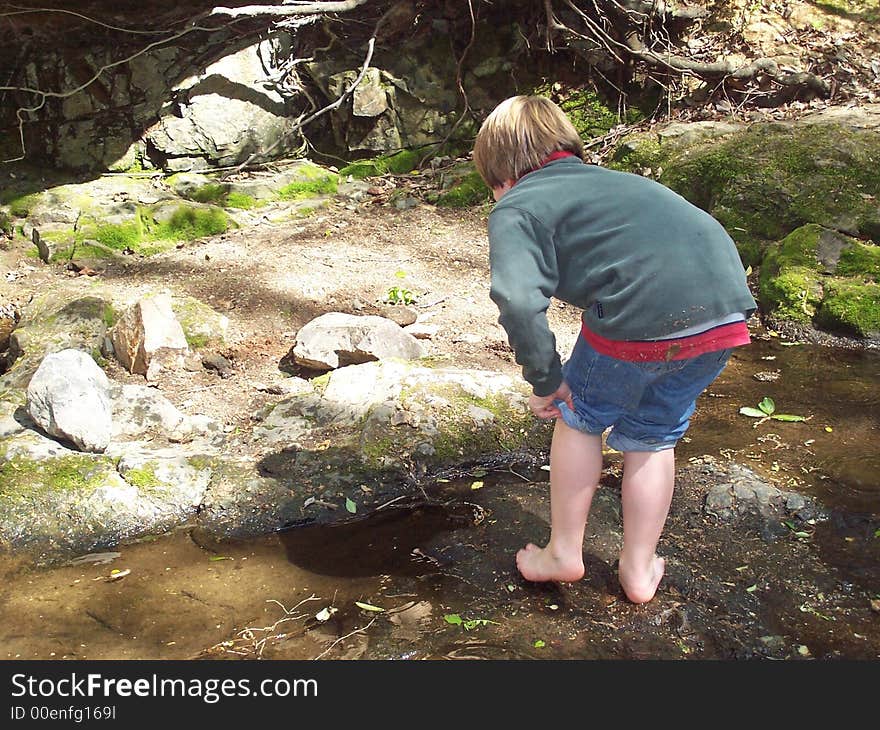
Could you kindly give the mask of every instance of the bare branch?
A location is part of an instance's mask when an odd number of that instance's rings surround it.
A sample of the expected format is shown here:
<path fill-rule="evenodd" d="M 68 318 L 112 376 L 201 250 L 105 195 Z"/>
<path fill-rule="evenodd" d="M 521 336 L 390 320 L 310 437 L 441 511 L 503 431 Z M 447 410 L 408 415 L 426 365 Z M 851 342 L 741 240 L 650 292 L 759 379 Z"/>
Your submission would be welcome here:
<path fill-rule="evenodd" d="M 208 15 L 224 15 L 232 17 L 250 17 L 269 16 L 282 17 L 317 14 L 333 12 L 347 12 L 367 2 L 367 0 L 345 0 L 337 2 L 319 2 L 278 6 L 264 5 L 247 6 L 239 8 L 216 7 Z"/>

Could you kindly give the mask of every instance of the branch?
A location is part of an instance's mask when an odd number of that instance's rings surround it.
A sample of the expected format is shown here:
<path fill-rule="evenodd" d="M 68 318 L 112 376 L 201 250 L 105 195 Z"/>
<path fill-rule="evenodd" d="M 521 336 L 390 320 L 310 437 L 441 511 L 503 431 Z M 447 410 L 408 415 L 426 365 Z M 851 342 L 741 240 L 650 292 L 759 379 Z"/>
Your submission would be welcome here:
<path fill-rule="evenodd" d="M 223 15 L 233 17 L 248 17 L 268 16 L 283 17 L 316 14 L 332 12 L 347 12 L 367 2 L 367 0 L 345 0 L 337 2 L 320 2 L 275 6 L 257 5 L 238 8 L 216 7 L 208 15 Z"/>
<path fill-rule="evenodd" d="M 646 63 L 680 73 L 691 73 L 701 78 L 730 78 L 744 80 L 755 79 L 759 74 L 764 73 L 782 86 L 804 86 L 824 97 L 830 92 L 830 85 L 823 78 L 808 72 L 783 71 L 774 60 L 766 58 L 757 59 L 746 65 L 738 68 L 728 61 L 721 61 L 710 63 L 696 61 L 672 54 L 659 54 L 645 47 L 634 29 L 626 36 L 627 46 L 633 57 Z"/>

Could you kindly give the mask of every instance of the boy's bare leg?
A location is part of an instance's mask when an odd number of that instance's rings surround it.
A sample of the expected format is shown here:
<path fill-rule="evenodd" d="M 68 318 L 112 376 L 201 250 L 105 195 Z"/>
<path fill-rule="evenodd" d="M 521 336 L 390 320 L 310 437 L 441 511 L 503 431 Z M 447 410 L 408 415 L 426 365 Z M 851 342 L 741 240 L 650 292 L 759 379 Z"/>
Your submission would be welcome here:
<path fill-rule="evenodd" d="M 550 460 L 551 506 L 551 537 L 546 547 L 540 548 L 531 543 L 517 553 L 516 559 L 518 570 L 529 581 L 576 581 L 584 576 L 583 553 L 584 533 L 591 503 L 600 478 L 602 466 L 601 436 L 585 434 L 566 425 L 561 419 L 557 419 L 552 440 Z"/>
<path fill-rule="evenodd" d="M 657 452 L 628 452 L 624 454 L 624 468 L 622 486 L 622 502 L 624 538 L 619 565 L 619 578 L 625 594 L 633 603 L 644 603 L 650 601 L 654 596 L 665 569 L 665 561 L 656 555 L 655 550 L 665 524 L 672 498 L 674 485 L 674 448 Z"/>

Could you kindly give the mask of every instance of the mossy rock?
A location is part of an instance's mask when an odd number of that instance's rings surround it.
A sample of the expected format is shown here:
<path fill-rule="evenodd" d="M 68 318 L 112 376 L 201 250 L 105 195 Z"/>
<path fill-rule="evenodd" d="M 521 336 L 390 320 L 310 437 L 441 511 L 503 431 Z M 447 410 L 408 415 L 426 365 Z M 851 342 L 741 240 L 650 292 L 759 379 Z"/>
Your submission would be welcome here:
<path fill-rule="evenodd" d="M 819 117 L 794 123 L 758 123 L 741 130 L 731 128 L 718 137 L 682 137 L 650 135 L 628 140 L 617 148 L 611 165 L 619 169 L 660 171 L 658 180 L 716 217 L 726 227 L 738 245 L 745 264 L 760 265 L 764 247 L 809 222 L 869 237 L 879 229 L 876 200 L 880 193 L 880 137 L 876 130 L 843 124 Z"/>
<path fill-rule="evenodd" d="M 81 296 L 71 299 L 71 294 L 61 291 L 50 291 L 39 296 L 26 307 L 18 324 L 9 339 L 9 351 L 11 363 L 9 370 L 0 377 L 0 387 L 24 387 L 45 355 L 68 348 L 80 349 L 89 353 L 100 364 L 102 358 L 101 347 L 105 334 L 116 318 L 116 311 L 111 301 L 96 290 L 93 296 Z"/>
<path fill-rule="evenodd" d="M 816 323 L 824 329 L 855 337 L 876 339 L 880 338 L 880 285 L 873 283 L 859 283 L 851 281 L 836 280 L 826 284 L 824 297 L 816 316 Z"/>
<path fill-rule="evenodd" d="M 641 113 L 636 109 L 629 110 L 624 120 L 606 103 L 593 88 L 574 89 L 570 88 L 558 93 L 551 85 L 543 84 L 532 90 L 532 93 L 550 98 L 564 111 L 581 137 L 586 138 L 598 137 L 604 135 L 623 120 L 632 123 L 643 117 Z"/>
<path fill-rule="evenodd" d="M 415 170 L 419 163 L 420 157 L 418 152 L 411 150 L 403 150 L 393 154 L 381 156 L 366 160 L 356 161 L 340 169 L 339 174 L 344 177 L 349 176 L 355 179 L 360 179 L 388 174 L 405 174 Z"/>
<path fill-rule="evenodd" d="M 187 342 L 190 348 L 196 350 L 211 348 L 215 349 L 223 347 L 227 344 L 226 337 L 229 321 L 225 315 L 220 314 L 204 303 L 194 298 L 186 296 L 173 296 L 172 301 L 172 309 L 183 330 Z"/>
<path fill-rule="evenodd" d="M 444 175 L 441 184 L 445 190 L 433 201 L 437 206 L 454 208 L 469 207 L 484 204 L 492 200 L 492 193 L 475 169 L 473 163 L 469 162 L 462 165 L 458 165 Z"/>
<path fill-rule="evenodd" d="M 278 195 L 281 200 L 292 201 L 310 197 L 335 194 L 338 187 L 339 175 L 310 162 L 305 162 L 295 168 L 295 178 L 279 188 Z"/>
<path fill-rule="evenodd" d="M 791 321 L 858 338 L 874 338 L 880 334 L 880 300 L 878 296 L 880 276 L 880 248 L 811 223 L 797 229 L 767 251 L 761 270 L 759 299 L 763 310 L 774 321 Z"/>

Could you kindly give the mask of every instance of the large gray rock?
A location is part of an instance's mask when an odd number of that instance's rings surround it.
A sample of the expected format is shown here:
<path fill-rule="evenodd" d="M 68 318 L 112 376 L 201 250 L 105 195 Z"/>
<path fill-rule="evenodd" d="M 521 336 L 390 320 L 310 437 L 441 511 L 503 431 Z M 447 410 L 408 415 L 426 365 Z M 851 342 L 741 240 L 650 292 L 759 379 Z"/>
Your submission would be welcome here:
<path fill-rule="evenodd" d="M 113 430 L 111 401 L 109 393 L 109 382 L 105 374 L 88 354 L 78 350 L 68 349 L 46 356 L 34 374 L 27 389 L 27 407 L 29 415 L 44 431 L 52 436 L 73 442 L 80 450 L 90 452 L 103 452 L 109 444 Z"/>
<path fill-rule="evenodd" d="M 293 359 L 299 364 L 316 369 L 333 369 L 341 366 L 391 358 L 410 360 L 422 357 L 423 351 L 421 344 L 394 322 L 383 317 L 368 315 L 363 316 L 332 312 L 314 319 L 301 328 L 297 335 L 297 341 L 292 350 Z"/>

